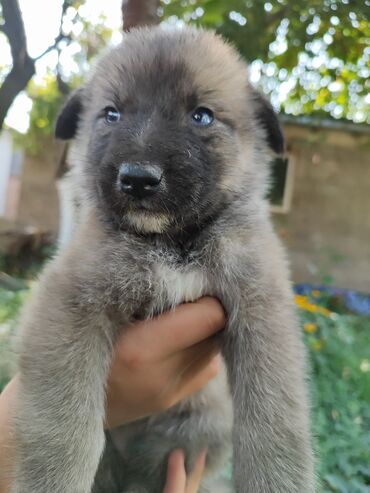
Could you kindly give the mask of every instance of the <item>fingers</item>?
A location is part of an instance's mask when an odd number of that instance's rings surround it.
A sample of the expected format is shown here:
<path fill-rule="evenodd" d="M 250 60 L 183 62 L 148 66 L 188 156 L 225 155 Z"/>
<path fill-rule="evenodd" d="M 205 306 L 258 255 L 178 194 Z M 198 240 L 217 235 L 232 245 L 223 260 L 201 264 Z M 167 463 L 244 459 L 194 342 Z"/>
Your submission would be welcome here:
<path fill-rule="evenodd" d="M 185 493 L 186 481 L 186 477 L 184 459 L 184 454 L 182 450 L 175 450 L 170 456 L 168 461 L 167 474 L 167 478 L 165 487 L 163 493 Z"/>
<path fill-rule="evenodd" d="M 220 369 L 221 363 L 221 355 L 216 355 L 211 361 L 203 370 L 198 372 L 195 376 L 189 377 L 186 381 L 181 387 L 178 399 L 179 401 L 199 391 L 206 386 L 206 385 L 211 379 L 215 378 L 218 373 Z"/>
<path fill-rule="evenodd" d="M 180 305 L 175 309 L 151 320 L 140 322 L 126 329 L 118 343 L 119 351 L 125 354 L 127 359 L 131 355 L 134 360 L 140 347 L 141 358 L 161 359 L 198 343 L 220 331 L 225 325 L 225 314 L 221 304 L 215 298 L 205 297 L 196 302 Z"/>
<path fill-rule="evenodd" d="M 211 339 L 207 339 L 195 345 L 174 353 L 163 360 L 167 367 L 167 368 L 171 369 L 172 377 L 172 381 L 182 378 L 186 374 L 190 372 L 190 375 L 199 372 L 202 368 L 206 367 L 213 357 L 220 352 L 219 346 L 215 340 Z"/>
<path fill-rule="evenodd" d="M 179 367 L 180 374 L 174 376 L 169 382 L 167 388 L 164 386 L 159 397 L 160 399 L 162 395 L 166 407 L 170 407 L 185 398 L 201 390 L 212 379 L 216 377 L 220 369 L 221 363 L 221 358 L 220 354 L 211 353 L 208 357 L 203 357 L 193 362 L 188 366 L 183 368 Z M 169 400 L 165 398 L 169 395 Z"/>
<path fill-rule="evenodd" d="M 187 482 L 185 493 L 196 493 L 198 492 L 203 475 L 206 459 L 206 452 L 207 451 L 203 450 L 198 458 L 194 468 Z"/>
<path fill-rule="evenodd" d="M 176 450 L 171 453 L 169 458 L 167 472 L 167 478 L 165 487 L 163 493 L 198 493 L 203 474 L 206 460 L 206 451 L 202 451 L 198 458 L 194 468 L 188 479 L 186 477 L 184 458 L 184 454 L 182 450 Z"/>
<path fill-rule="evenodd" d="M 225 317 L 221 304 L 214 298 L 204 298 L 195 303 L 183 305 L 151 321 L 137 323 L 125 329 L 116 345 L 107 382 L 106 417 L 106 426 L 111 427 L 155 413 L 171 407 L 180 400 L 201 389 L 211 378 L 215 377 L 219 369 L 219 359 L 214 357 L 218 352 L 217 341 L 211 336 L 225 325 Z"/>
<path fill-rule="evenodd" d="M 15 405 L 16 395 L 18 384 L 18 377 L 16 376 L 8 383 L 0 394 L 0 400 L 2 405 L 1 410 L 8 413 L 13 407 Z"/>
<path fill-rule="evenodd" d="M 10 484 L 13 473 L 13 469 L 15 452 L 15 436 L 12 424 L 16 403 L 16 397 L 18 385 L 18 380 L 16 376 L 5 388 L 0 395 L 0 492 L 5 492 L 10 491 Z"/>
<path fill-rule="evenodd" d="M 220 365 L 220 356 L 216 357 L 219 350 L 214 340 L 206 340 L 196 345 L 157 361 L 152 361 L 138 351 L 133 363 L 132 356 L 122 354 L 119 358 L 115 353 L 107 381 L 106 406 L 106 419 L 105 426 L 112 427 L 167 409 L 186 397 L 198 391 L 217 375 Z"/>

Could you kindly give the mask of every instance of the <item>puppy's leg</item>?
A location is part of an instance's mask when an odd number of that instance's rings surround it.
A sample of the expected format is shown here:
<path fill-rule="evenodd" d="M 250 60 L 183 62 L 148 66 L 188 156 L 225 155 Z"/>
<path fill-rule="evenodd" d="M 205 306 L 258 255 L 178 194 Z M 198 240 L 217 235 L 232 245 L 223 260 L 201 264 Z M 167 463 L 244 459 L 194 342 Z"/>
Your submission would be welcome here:
<path fill-rule="evenodd" d="M 104 444 L 103 426 L 105 393 L 104 388 L 111 355 L 111 342 L 108 335 L 109 321 L 107 317 L 95 313 L 89 316 L 94 307 L 85 310 L 73 300 L 72 290 L 58 289 L 49 277 L 41 283 L 41 288 L 31 308 L 25 318 L 20 358 L 20 387 L 18 399 L 17 415 L 15 421 L 18 453 L 15 478 L 12 493 L 86 493 L 90 492 Z M 63 276 L 59 275 L 58 284 Z"/>
<path fill-rule="evenodd" d="M 295 322 L 293 309 L 283 296 L 277 304 L 272 296 L 267 303 L 245 304 L 245 309 L 239 309 L 238 314 L 233 316 L 225 340 L 224 354 L 228 368 L 234 403 L 234 472 L 235 492 L 240 493 L 313 493 L 314 489 L 313 463 L 308 422 L 308 409 L 303 372 L 304 353 Z"/>

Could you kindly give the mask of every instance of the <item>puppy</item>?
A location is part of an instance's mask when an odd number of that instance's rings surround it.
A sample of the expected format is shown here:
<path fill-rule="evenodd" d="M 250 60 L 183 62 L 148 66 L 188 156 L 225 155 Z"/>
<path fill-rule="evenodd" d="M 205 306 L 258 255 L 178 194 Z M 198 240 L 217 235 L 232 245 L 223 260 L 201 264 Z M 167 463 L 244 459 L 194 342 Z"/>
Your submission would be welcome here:
<path fill-rule="evenodd" d="M 284 147 L 282 134 L 272 107 L 249 85 L 245 64 L 231 47 L 213 33 L 188 28 L 170 31 L 157 28 L 134 30 L 100 60 L 88 82 L 69 99 L 58 120 L 55 134 L 61 139 L 73 139 L 70 159 L 73 165 L 73 179 L 82 209 L 71 243 L 47 266 L 23 319 L 19 364 L 20 380 L 19 405 L 16 426 L 18 445 L 17 469 L 13 493 L 47 493 L 130 492 L 161 493 L 166 461 L 172 448 L 184 448 L 189 468 L 200 449 L 208 449 L 206 477 L 201 491 L 216 491 L 209 481 L 226 456 L 232 428 L 234 489 L 238 493 L 313 493 L 314 487 L 303 348 L 297 324 L 284 253 L 272 228 L 266 196 L 271 151 L 281 153 Z M 207 294 L 220 298 L 229 319 L 221 343 L 233 405 L 233 416 L 224 374 L 200 393 L 168 411 L 114 431 L 107 441 L 106 453 L 101 459 L 105 441 L 103 428 L 105 387 L 113 346 L 122 329 L 136 319 L 147 318 Z"/>

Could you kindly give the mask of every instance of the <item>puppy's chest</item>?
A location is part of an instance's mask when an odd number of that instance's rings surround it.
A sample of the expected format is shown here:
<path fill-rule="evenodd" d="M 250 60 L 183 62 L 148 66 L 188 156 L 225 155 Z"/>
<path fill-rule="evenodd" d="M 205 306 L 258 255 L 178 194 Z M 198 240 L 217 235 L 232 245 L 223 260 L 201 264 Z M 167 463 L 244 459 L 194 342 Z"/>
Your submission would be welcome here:
<path fill-rule="evenodd" d="M 212 295 L 213 291 L 209 274 L 204 267 L 195 264 L 190 264 L 186 266 L 177 266 L 163 262 L 155 262 L 152 267 L 153 278 L 153 296 L 150 311 L 150 315 L 154 315 L 175 307 L 181 303 L 194 301 L 205 295 Z"/>

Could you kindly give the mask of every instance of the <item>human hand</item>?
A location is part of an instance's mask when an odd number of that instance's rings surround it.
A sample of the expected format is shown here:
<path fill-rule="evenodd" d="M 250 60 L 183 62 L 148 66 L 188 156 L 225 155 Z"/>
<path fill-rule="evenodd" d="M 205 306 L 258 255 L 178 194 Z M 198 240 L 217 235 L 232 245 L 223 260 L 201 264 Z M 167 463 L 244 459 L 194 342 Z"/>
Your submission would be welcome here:
<path fill-rule="evenodd" d="M 12 465 L 15 457 L 15 444 L 14 435 L 11 426 L 11 417 L 13 412 L 16 395 L 17 379 L 13 379 L 0 396 L 0 493 L 9 493 L 10 490 Z M 191 473 L 188 478 L 185 471 L 185 460 L 183 451 L 179 450 L 175 450 L 170 455 L 167 470 L 167 478 L 163 493 L 197 493 L 201 482 L 204 470 L 206 457 L 206 451 L 202 452 L 198 458 Z"/>
<path fill-rule="evenodd" d="M 200 390 L 219 370 L 220 358 L 215 342 L 210 338 L 225 326 L 225 315 L 219 302 L 212 298 L 204 298 L 195 303 L 183 305 L 152 320 L 135 324 L 127 329 L 117 343 L 107 386 L 107 427 L 113 427 L 166 409 L 187 396 Z M 0 395 L 0 493 L 9 493 L 11 473 L 15 455 L 15 438 L 11 424 L 15 406 L 18 381 L 15 377 Z M 181 453 L 177 452 L 169 465 L 169 477 L 176 477 L 178 482 L 164 493 L 192 493 L 197 491 L 192 485 L 196 484 L 197 470 L 202 470 L 201 463 L 190 477 L 185 490 L 180 489 L 185 474 L 181 461 Z"/>
<path fill-rule="evenodd" d="M 206 457 L 206 451 L 203 451 L 198 458 L 192 471 L 188 478 L 186 476 L 183 451 L 179 450 L 175 450 L 171 454 L 169 458 L 167 472 L 167 478 L 165 487 L 163 493 L 197 493 L 201 482 L 204 470 Z"/>
<path fill-rule="evenodd" d="M 10 491 L 11 477 L 15 454 L 15 438 L 12 426 L 13 413 L 14 413 L 17 388 L 18 382 L 15 377 L 7 386 L 0 395 L 0 493 L 7 493 Z"/>
<path fill-rule="evenodd" d="M 218 373 L 220 362 L 219 349 L 211 337 L 225 326 L 225 316 L 222 306 L 216 299 L 207 297 L 194 303 L 181 305 L 175 309 L 151 320 L 137 323 L 126 329 L 117 342 L 107 387 L 107 411 L 106 426 L 110 428 L 165 410 L 186 397 L 200 390 L 212 378 Z"/>

